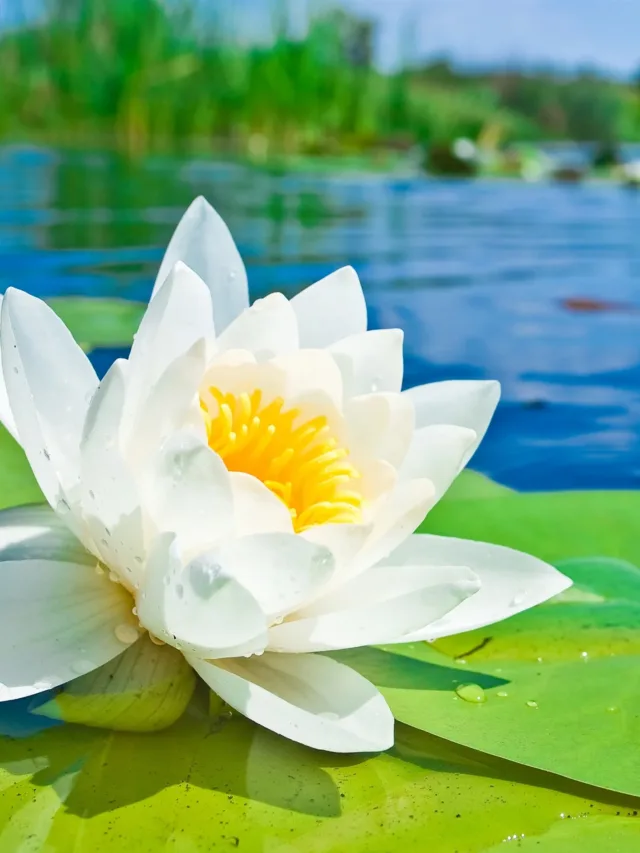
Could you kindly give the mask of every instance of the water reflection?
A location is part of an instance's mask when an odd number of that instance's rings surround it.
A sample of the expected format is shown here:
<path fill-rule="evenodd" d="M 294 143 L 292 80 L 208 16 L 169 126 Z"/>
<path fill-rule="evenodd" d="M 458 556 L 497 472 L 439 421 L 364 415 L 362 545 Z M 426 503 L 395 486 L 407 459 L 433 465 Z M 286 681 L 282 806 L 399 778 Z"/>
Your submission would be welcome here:
<path fill-rule="evenodd" d="M 513 182 L 476 183 L 373 175 L 270 172 L 236 164 L 154 158 L 135 165 L 106 153 L 64 153 L 41 149 L 5 147 L 0 152 L 0 291 L 13 283 L 41 296 L 68 294 L 107 295 L 146 301 L 164 246 L 181 212 L 197 193 L 204 193 L 227 219 L 248 265 L 253 298 L 277 288 L 289 295 L 343 263 L 353 263 L 364 282 L 373 326 L 400 325 L 406 332 L 406 385 L 444 378 L 498 377 L 504 385 L 504 403 L 475 461 L 475 466 L 517 488 L 636 487 L 640 476 L 640 316 L 637 283 L 640 279 L 640 195 L 607 183 L 576 186 L 526 185 Z M 588 301 L 607 302 L 599 311 L 574 310 Z M 101 353 L 101 370 L 111 355 Z"/>

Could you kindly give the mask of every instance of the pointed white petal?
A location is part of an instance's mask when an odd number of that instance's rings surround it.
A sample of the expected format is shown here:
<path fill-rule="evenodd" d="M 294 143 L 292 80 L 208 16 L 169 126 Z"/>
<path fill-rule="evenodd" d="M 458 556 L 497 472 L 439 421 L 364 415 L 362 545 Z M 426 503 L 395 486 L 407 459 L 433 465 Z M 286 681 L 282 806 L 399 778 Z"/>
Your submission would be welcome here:
<path fill-rule="evenodd" d="M 494 380 L 483 381 L 469 380 L 452 380 L 422 385 L 403 392 L 413 401 L 416 412 L 416 422 L 418 427 L 440 424 L 452 424 L 474 430 L 476 434 L 476 440 L 467 452 L 462 466 L 466 465 L 484 436 L 500 398 L 500 383 Z"/>
<path fill-rule="evenodd" d="M 165 440 L 177 431 L 188 428 L 206 440 L 204 420 L 199 405 L 198 390 L 205 367 L 206 349 L 204 340 L 200 340 L 169 366 L 152 388 L 138 411 L 135 419 L 129 424 L 123 439 L 127 459 L 138 468 L 142 468 L 144 463 L 157 452 Z"/>
<path fill-rule="evenodd" d="M 252 594 L 270 621 L 285 616 L 319 591 L 330 577 L 334 569 L 334 561 L 331 553 L 327 548 L 312 543 L 294 534 L 268 533 L 231 539 L 210 552 L 209 557 Z"/>
<path fill-rule="evenodd" d="M 236 535 L 241 536 L 252 534 L 275 532 L 292 533 L 293 527 L 291 515 L 286 505 L 260 481 L 251 475 L 239 472 L 231 472 L 230 477 L 233 495 L 235 527 Z"/>
<path fill-rule="evenodd" d="M 91 403 L 86 421 L 81 450 L 81 468 L 82 474 L 80 490 L 83 513 L 93 544 L 87 543 L 109 568 L 117 572 L 128 586 L 138 583 L 145 555 L 142 514 L 138 490 L 132 474 L 123 457 L 120 447 L 120 426 L 125 398 L 125 378 L 127 361 L 117 360 L 111 367 L 101 383 Z"/>
<path fill-rule="evenodd" d="M 17 442 L 19 439 L 17 429 L 10 405 L 5 383 L 2 367 L 1 346 L 0 348 L 0 422 L 8 431 Z M 0 341 L 2 336 L 1 327 L 1 319 L 2 295 L 0 295 Z"/>
<path fill-rule="evenodd" d="M 183 554 L 198 554 L 229 535 L 234 523 L 234 509 L 231 483 L 229 473 L 220 457 L 196 436 L 187 432 L 177 432 L 166 441 L 156 459 L 154 475 L 150 484 L 147 507 L 159 532 L 175 532 L 180 549 Z"/>
<path fill-rule="evenodd" d="M 270 363 L 276 368 L 282 371 L 284 375 L 283 395 L 288 407 L 296 407 L 299 399 L 320 394 L 325 396 L 338 411 L 342 408 L 343 391 L 341 373 L 333 357 L 327 352 L 323 350 L 304 349 L 276 358 Z"/>
<path fill-rule="evenodd" d="M 401 480 L 409 480 L 417 477 L 431 479 L 436 490 L 436 500 L 440 499 L 463 468 L 471 450 L 477 445 L 477 436 L 474 431 L 465 427 L 446 424 L 439 424 L 419 428 L 413 435 L 409 449 L 399 473 Z"/>
<path fill-rule="evenodd" d="M 152 297 L 156 294 L 176 262 L 181 261 L 197 273 L 211 291 L 216 331 L 220 334 L 248 305 L 248 290 L 246 270 L 234 241 L 228 228 L 220 216 L 201 195 L 192 202 L 180 221 L 170 241 L 159 270 Z"/>
<path fill-rule="evenodd" d="M 229 350 L 242 350 L 252 352 L 260 362 L 298 349 L 298 332 L 296 315 L 289 301 L 280 293 L 273 293 L 259 300 L 237 317 L 224 331 L 216 341 L 216 352 L 223 352 Z"/>
<path fill-rule="evenodd" d="M 143 582 L 136 601 L 140 622 L 157 637 L 184 652 L 208 659 L 252 653 L 263 649 L 266 641 L 266 622 L 264 614 L 253 596 L 210 554 L 204 554 L 184 565 L 173 534 L 162 534 L 154 541 L 148 558 Z"/>
<path fill-rule="evenodd" d="M 416 534 L 394 551 L 385 562 L 391 566 L 420 564 L 426 566 L 449 564 L 469 566 L 479 577 L 481 584 L 479 592 L 423 631 L 417 632 L 409 640 L 434 639 L 470 630 L 494 623 L 540 603 L 569 587 L 572 581 L 551 566 L 534 557 L 505 547 L 482 542 L 421 534 Z"/>
<path fill-rule="evenodd" d="M 331 345 L 329 349 L 336 360 L 342 372 L 345 399 L 352 397 L 379 392 L 400 393 L 402 384 L 403 372 L 403 332 L 398 329 L 385 329 L 364 332 L 344 338 Z"/>
<path fill-rule="evenodd" d="M 190 659 L 191 663 L 200 675 L 223 700 L 250 719 L 284 736 L 314 748 L 343 753 L 356 752 L 375 752 L 387 749 L 393 745 L 393 717 L 384 699 L 373 685 L 349 667 L 321 655 L 284 655 L 266 652 L 263 656 L 247 660 L 237 659 L 221 661 L 216 664 Z"/>
<path fill-rule="evenodd" d="M 43 493 L 54 509 L 60 504 L 66 513 L 71 500 L 69 494 L 79 480 L 79 448 L 83 425 L 89 403 L 99 382 L 90 363 L 63 323 L 45 303 L 21 291 L 9 288 L 2 303 L 2 338 L 0 342 L 4 377 L 6 388 L 22 445 Z"/>
<path fill-rule="evenodd" d="M 376 393 L 353 398 L 345 403 L 345 416 L 347 420 L 348 444 L 354 464 L 358 467 L 358 460 L 362 458 L 381 459 L 396 467 L 401 464 L 407 453 L 412 439 L 414 428 L 414 414 L 412 406 L 404 395 L 388 393 Z"/>
<path fill-rule="evenodd" d="M 290 617 L 284 622 L 269 629 L 268 649 L 280 652 L 310 652 L 352 648 L 375 644 L 404 642 L 407 634 L 427 627 L 479 590 L 478 578 L 465 567 L 375 566 Z"/>
<path fill-rule="evenodd" d="M 36 559 L 3 562 L 0 566 L 0 701 L 12 700 L 47 690 L 92 670 L 119 655 L 128 645 L 117 636 L 135 639 L 137 635 L 136 624 L 131 612 L 132 599 L 122 586 L 110 582 L 105 574 L 98 575 L 91 567 L 68 562 Z"/>
<path fill-rule="evenodd" d="M 200 339 L 214 339 L 213 317 L 210 292 L 200 277 L 179 260 L 170 271 L 167 278 L 149 305 L 134 340 L 129 358 L 128 385 L 128 407 L 134 409 L 173 362 L 185 353 Z"/>
<path fill-rule="evenodd" d="M 336 271 L 307 288 L 293 298 L 291 302 L 298 320 L 300 346 L 306 348 L 323 348 L 351 335 L 365 332 L 367 327 L 367 313 L 365 299 L 356 271 L 348 265 Z"/>

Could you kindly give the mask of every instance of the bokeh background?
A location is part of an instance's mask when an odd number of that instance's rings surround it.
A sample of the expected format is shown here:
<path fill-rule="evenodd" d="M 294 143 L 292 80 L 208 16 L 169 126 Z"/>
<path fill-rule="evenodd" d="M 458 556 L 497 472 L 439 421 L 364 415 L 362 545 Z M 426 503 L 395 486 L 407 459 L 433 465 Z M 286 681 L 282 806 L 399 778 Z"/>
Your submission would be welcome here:
<path fill-rule="evenodd" d="M 640 182 L 640 6 L 636 0 L 322 0 L 0 0 L 0 293 L 12 284 L 45 298 L 65 297 L 67 312 L 79 305 L 95 326 L 113 324 L 114 303 L 69 302 L 69 297 L 147 301 L 165 244 L 186 205 L 203 193 L 227 220 L 246 261 L 253 299 L 277 288 L 289 296 L 337 267 L 351 262 L 363 280 L 373 326 L 400 326 L 406 333 L 406 385 L 448 378 L 498 377 L 503 385 L 503 402 L 474 466 L 516 489 L 636 488 L 640 479 Z M 103 344 L 90 355 L 101 373 L 123 348 Z"/>

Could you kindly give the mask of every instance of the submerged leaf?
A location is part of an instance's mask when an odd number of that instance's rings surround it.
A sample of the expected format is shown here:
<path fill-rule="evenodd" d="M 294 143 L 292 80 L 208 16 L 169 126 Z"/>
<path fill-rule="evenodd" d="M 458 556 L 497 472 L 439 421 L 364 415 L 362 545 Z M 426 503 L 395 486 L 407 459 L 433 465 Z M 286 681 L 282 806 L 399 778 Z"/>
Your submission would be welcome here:
<path fill-rule="evenodd" d="M 104 666 L 67 684 L 62 691 L 42 705 L 32 708 L 32 713 L 57 720 L 122 731 L 148 732 L 161 730 L 173 724 L 184 712 L 194 692 L 196 680 L 195 674 L 182 655 L 171 647 L 155 645 L 146 634 L 120 656 Z"/>

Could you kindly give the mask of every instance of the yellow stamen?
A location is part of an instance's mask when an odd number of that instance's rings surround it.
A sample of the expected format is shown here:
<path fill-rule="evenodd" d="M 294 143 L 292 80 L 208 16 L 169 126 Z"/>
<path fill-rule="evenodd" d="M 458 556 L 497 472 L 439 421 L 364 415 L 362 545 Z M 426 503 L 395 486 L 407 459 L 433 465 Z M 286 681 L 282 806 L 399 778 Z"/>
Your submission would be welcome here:
<path fill-rule="evenodd" d="M 230 471 L 248 473 L 262 481 L 289 509 L 295 530 L 299 532 L 311 526 L 327 523 L 356 523 L 361 520 L 363 497 L 354 487 L 361 475 L 350 462 L 348 450 L 339 444 L 323 415 L 300 423 L 301 412 L 296 409 L 284 409 L 284 399 L 278 397 L 263 406 L 263 394 L 258 388 L 251 393 L 226 394 L 211 386 L 202 393 L 200 402 L 210 447 L 219 454 Z"/>

